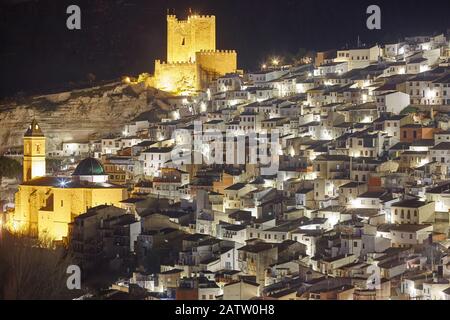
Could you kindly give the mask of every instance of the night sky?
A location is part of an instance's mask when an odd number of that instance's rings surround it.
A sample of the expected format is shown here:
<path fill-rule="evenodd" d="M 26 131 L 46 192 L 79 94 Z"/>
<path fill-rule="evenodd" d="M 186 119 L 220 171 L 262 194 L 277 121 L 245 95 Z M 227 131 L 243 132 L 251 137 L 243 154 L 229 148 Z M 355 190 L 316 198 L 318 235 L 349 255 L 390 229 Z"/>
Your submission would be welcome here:
<path fill-rule="evenodd" d="M 358 34 L 362 42 L 369 44 L 397 40 L 404 36 L 446 31 L 450 26 L 450 0 L 410 0 L 406 1 L 344 0 L 340 1 L 324 0 L 205 0 L 201 1 L 189 0 L 180 1 L 166 0 L 0 0 L 0 75 L 0 97 L 9 96 L 21 92 L 26 94 L 51 92 L 86 80 L 89 73 L 94 74 L 97 80 L 105 80 L 117 78 L 123 75 L 136 75 L 143 72 L 152 72 L 154 60 L 158 58 L 165 59 L 166 38 L 166 27 L 165 16 L 168 8 L 174 9 L 178 16 L 185 18 L 189 8 L 200 14 L 216 14 L 218 49 L 237 49 L 239 67 L 246 70 L 256 68 L 269 56 L 280 56 L 297 52 L 301 48 L 320 50 L 356 45 Z M 66 27 L 66 7 L 71 4 L 80 5 L 82 12 L 82 31 L 69 31 Z M 366 28 L 366 7 L 371 4 L 378 4 L 382 10 L 382 31 L 371 31 Z"/>

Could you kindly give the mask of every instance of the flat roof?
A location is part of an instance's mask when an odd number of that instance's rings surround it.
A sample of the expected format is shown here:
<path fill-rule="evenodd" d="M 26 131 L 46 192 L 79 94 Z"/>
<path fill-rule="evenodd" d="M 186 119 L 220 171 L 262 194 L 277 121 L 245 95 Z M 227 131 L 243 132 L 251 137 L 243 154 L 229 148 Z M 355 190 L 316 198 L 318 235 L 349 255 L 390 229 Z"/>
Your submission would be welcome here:
<path fill-rule="evenodd" d="M 419 208 L 429 204 L 433 202 L 427 202 L 414 199 L 406 199 L 408 200 L 403 200 L 392 204 L 391 206 L 394 207 L 398 207 L 415 208 Z"/>

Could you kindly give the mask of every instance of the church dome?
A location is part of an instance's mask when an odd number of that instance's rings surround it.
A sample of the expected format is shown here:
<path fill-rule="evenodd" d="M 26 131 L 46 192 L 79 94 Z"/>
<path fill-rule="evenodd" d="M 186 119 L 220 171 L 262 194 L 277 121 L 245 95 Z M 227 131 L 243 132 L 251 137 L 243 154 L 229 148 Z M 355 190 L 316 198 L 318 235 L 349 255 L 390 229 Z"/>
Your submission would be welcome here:
<path fill-rule="evenodd" d="M 74 172 L 72 175 L 75 176 L 90 176 L 105 175 L 105 172 L 102 164 L 97 159 L 93 158 L 86 158 L 79 163 Z"/>

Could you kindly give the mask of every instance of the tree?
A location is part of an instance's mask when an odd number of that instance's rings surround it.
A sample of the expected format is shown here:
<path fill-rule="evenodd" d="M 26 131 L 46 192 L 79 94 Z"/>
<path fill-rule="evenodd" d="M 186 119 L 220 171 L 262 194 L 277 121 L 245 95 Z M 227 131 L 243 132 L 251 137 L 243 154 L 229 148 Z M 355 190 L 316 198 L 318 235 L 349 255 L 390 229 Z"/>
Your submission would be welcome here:
<path fill-rule="evenodd" d="M 8 157 L 0 156 L 0 187 L 2 183 L 2 178 L 15 178 L 19 180 L 21 179 L 22 171 L 22 165 L 17 161 Z"/>
<path fill-rule="evenodd" d="M 0 240 L 0 299 L 17 300 L 41 300 L 64 299 L 72 298 L 75 292 L 68 290 L 67 285 L 68 274 L 67 273 L 67 268 L 70 264 L 70 258 L 62 247 L 54 247 L 45 242 L 19 235 L 13 235 L 9 233 L 5 233 Z"/>
<path fill-rule="evenodd" d="M 304 48 L 299 48 L 295 54 L 291 55 L 291 63 L 294 65 L 301 65 L 311 63 L 315 55 L 316 54 L 312 51 Z"/>
<path fill-rule="evenodd" d="M 47 159 L 46 162 L 46 171 L 50 173 L 53 173 L 58 172 L 61 167 L 63 163 L 63 161 L 59 159 Z"/>
<path fill-rule="evenodd" d="M 89 73 L 86 75 L 87 81 L 88 79 L 89 85 L 91 85 L 92 86 L 96 79 L 96 78 L 95 74 L 91 73 Z"/>

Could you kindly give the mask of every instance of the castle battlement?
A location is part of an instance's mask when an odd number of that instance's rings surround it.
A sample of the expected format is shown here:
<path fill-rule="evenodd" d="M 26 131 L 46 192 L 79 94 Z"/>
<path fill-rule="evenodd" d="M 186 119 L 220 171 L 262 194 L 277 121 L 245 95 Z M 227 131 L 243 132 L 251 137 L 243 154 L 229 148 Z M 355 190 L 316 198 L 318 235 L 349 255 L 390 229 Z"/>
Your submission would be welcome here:
<path fill-rule="evenodd" d="M 178 23 L 188 23 L 189 21 L 196 20 L 215 20 L 215 16 L 213 15 L 189 15 L 187 19 L 183 20 L 179 20 L 177 16 L 175 15 L 167 15 L 167 20 L 173 20 Z"/>
<path fill-rule="evenodd" d="M 215 16 L 213 15 L 191 15 L 188 17 L 188 21 L 190 19 L 215 19 Z"/>
<path fill-rule="evenodd" d="M 178 61 L 168 62 L 159 60 L 155 60 L 155 64 L 171 67 L 169 66 L 191 66 L 196 64 L 195 62 L 183 61 Z"/>
<path fill-rule="evenodd" d="M 236 51 L 234 50 L 201 50 L 196 54 L 203 55 L 215 55 L 219 54 L 223 55 L 228 54 L 236 54 Z"/>

